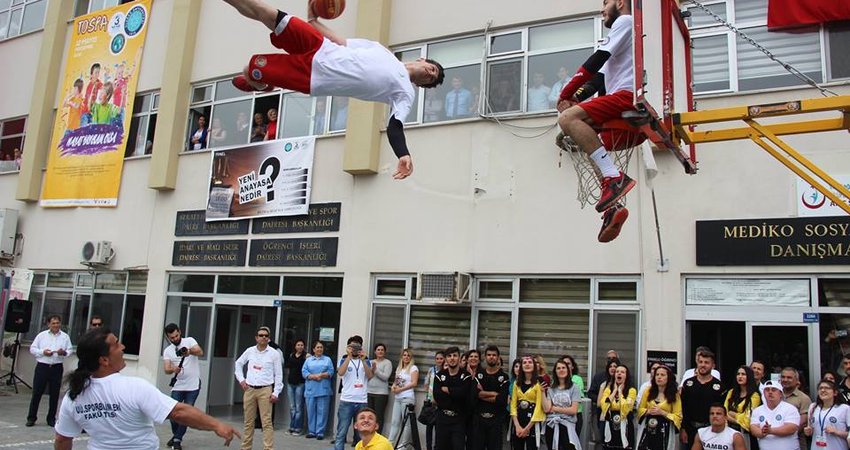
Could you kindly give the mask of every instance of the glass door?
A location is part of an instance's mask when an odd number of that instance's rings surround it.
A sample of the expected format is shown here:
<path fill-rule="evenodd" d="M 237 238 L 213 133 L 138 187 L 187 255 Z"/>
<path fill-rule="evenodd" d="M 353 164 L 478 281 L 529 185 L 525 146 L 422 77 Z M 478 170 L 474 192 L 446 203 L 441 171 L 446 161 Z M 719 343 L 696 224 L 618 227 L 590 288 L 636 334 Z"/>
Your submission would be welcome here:
<path fill-rule="evenodd" d="M 212 305 L 207 302 L 189 302 L 186 318 L 186 324 L 183 330 L 183 335 L 191 337 L 195 339 L 203 350 L 204 354 L 199 359 L 199 366 L 201 382 L 201 390 L 194 406 L 202 411 L 206 411 L 207 405 L 207 395 L 209 391 L 209 380 L 210 360 L 209 355 L 212 329 L 211 325 Z"/>
<path fill-rule="evenodd" d="M 759 360 L 765 363 L 766 371 L 764 379 L 771 379 L 779 381 L 781 370 L 786 367 L 792 367 L 800 373 L 801 390 L 808 392 L 809 383 L 816 382 L 820 374 L 814 374 L 810 368 L 816 367 L 813 360 L 813 355 L 810 350 L 811 344 L 811 326 L 807 324 L 793 323 L 751 323 L 749 325 L 750 361 Z"/>

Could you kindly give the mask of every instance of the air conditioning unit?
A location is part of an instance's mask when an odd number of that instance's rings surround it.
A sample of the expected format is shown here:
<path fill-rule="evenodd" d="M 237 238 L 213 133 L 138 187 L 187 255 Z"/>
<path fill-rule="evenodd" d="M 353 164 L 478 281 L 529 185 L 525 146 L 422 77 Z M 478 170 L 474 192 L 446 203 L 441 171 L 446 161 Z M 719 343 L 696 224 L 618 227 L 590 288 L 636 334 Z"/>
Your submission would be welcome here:
<path fill-rule="evenodd" d="M 113 259 L 115 253 L 112 247 L 112 243 L 109 241 L 98 241 L 94 242 L 90 241 L 83 244 L 82 251 L 83 264 L 106 265 Z"/>
<path fill-rule="evenodd" d="M 0 209 L 0 256 L 9 256 L 14 255 L 15 249 L 15 238 L 17 231 L 18 210 L 13 209 Z"/>
<path fill-rule="evenodd" d="M 469 293 L 471 281 L 471 275 L 465 273 L 455 272 L 425 272 L 418 275 L 417 284 L 417 293 L 416 298 L 419 300 L 441 302 L 464 302 L 469 301 Z"/>

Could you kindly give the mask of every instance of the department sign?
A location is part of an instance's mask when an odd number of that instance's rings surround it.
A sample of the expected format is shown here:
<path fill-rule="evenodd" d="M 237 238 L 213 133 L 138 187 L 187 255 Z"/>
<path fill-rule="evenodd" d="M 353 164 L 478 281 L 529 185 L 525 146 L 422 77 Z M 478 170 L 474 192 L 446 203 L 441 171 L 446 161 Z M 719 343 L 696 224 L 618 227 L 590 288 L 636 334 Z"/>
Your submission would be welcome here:
<path fill-rule="evenodd" d="M 191 241 L 174 241 L 172 266 L 244 266 L 246 260 L 247 240 L 195 240 Z"/>
<path fill-rule="evenodd" d="M 251 241 L 249 261 L 249 266 L 283 267 L 318 266 L 332 267 L 336 265 L 338 242 L 338 238 L 307 238 L 285 239 L 255 239 Z"/>
<path fill-rule="evenodd" d="M 779 219 L 696 221 L 696 248 L 697 266 L 785 265 L 833 265 L 850 264 L 850 217 L 844 216 Z"/>

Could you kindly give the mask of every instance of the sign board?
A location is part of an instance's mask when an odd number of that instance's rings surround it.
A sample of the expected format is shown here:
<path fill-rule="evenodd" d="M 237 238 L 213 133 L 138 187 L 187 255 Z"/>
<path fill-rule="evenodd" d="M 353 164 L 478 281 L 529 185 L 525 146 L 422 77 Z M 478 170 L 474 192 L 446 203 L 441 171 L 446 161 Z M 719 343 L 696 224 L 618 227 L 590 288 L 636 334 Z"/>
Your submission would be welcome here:
<path fill-rule="evenodd" d="M 810 279 L 767 279 L 733 278 L 726 279 L 716 278 L 687 278 L 686 283 L 686 305 L 720 305 L 737 306 L 741 305 L 810 306 Z"/>
<path fill-rule="evenodd" d="M 678 374 L 677 359 L 677 352 L 673 351 L 665 351 L 647 350 L 646 365 L 647 373 L 654 363 L 659 363 L 668 367 L 672 370 L 674 374 Z"/>
<path fill-rule="evenodd" d="M 187 211 L 177 211 L 175 227 L 175 236 L 196 236 L 248 234 L 249 219 L 227 222 L 206 222 L 205 215 L 205 210 L 191 210 Z"/>
<path fill-rule="evenodd" d="M 819 313 L 809 312 L 805 313 L 803 313 L 803 323 L 818 323 L 819 321 Z"/>
<path fill-rule="evenodd" d="M 336 266 L 338 238 L 307 238 L 285 239 L 255 239 L 251 241 L 249 261 L 249 266 L 258 267 L 267 267 L 320 266 Z"/>
<path fill-rule="evenodd" d="M 799 217 L 816 216 L 842 216 L 847 214 L 842 209 L 830 200 L 805 180 L 798 178 L 797 180 L 796 199 L 797 209 Z M 846 188 L 850 189 L 850 176 L 846 175 L 842 175 L 833 177 Z M 829 187 L 839 198 L 843 198 L 841 194 Z"/>
<path fill-rule="evenodd" d="M 172 266 L 245 266 L 247 247 L 247 240 L 195 240 L 193 241 L 174 241 L 173 248 Z"/>
<path fill-rule="evenodd" d="M 850 217 L 845 214 L 840 216 L 779 219 L 726 220 L 696 221 L 696 261 L 699 266 L 796 265 L 850 265 Z"/>
<path fill-rule="evenodd" d="M 253 223 L 252 234 L 281 233 L 316 232 L 339 231 L 340 219 L 341 203 L 337 202 L 335 203 L 327 203 L 311 204 L 306 215 L 292 216 L 284 216 L 254 219 Z"/>

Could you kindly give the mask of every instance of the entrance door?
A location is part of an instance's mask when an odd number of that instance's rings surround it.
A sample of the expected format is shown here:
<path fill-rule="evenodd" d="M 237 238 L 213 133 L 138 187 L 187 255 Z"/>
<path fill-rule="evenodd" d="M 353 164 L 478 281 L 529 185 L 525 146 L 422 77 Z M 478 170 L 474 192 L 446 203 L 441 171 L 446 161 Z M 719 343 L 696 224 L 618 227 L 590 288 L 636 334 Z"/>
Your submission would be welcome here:
<path fill-rule="evenodd" d="M 204 356 L 198 358 L 201 383 L 201 389 L 198 397 L 196 401 L 195 406 L 202 411 L 206 411 L 207 403 L 207 395 L 209 388 L 209 382 L 210 358 L 208 353 L 210 350 L 208 345 L 212 330 L 211 324 L 212 306 L 209 302 L 193 302 L 188 305 L 184 335 L 194 337 L 204 351 Z"/>
<path fill-rule="evenodd" d="M 781 370 L 785 367 L 794 367 L 801 375 L 801 389 L 807 392 L 809 384 L 817 381 L 817 375 L 813 378 L 810 368 L 815 367 L 810 350 L 809 325 L 799 324 L 776 324 L 750 323 L 750 347 L 752 351 L 750 360 L 762 360 L 765 364 L 766 370 L 765 379 L 779 380 Z"/>

